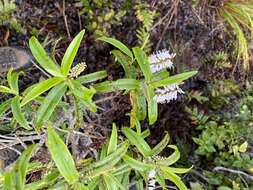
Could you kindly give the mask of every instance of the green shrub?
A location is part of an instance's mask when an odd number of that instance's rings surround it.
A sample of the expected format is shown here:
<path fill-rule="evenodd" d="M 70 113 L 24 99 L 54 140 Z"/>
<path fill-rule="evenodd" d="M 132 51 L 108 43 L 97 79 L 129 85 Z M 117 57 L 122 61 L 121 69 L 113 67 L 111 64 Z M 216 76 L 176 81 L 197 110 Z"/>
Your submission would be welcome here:
<path fill-rule="evenodd" d="M 17 8 L 15 2 L 15 0 L 2 0 L 4 1 L 0 1 L 0 26 L 3 25 L 9 25 L 15 29 L 16 31 L 21 32 L 21 27 L 17 20 L 16 19 L 13 15 Z"/>
<path fill-rule="evenodd" d="M 38 145 L 32 145 L 26 149 L 11 168 L 1 173 L 1 189 L 21 189 L 32 190 L 45 188 L 50 189 L 66 188 L 77 189 L 124 189 L 133 185 L 141 189 L 147 186 L 155 186 L 157 181 L 165 190 L 167 179 L 172 182 L 181 190 L 188 189 L 177 174 L 187 173 L 190 169 L 170 167 L 180 158 L 180 154 L 176 146 L 172 145 L 167 146 L 175 151 L 168 157 L 160 157 L 159 154 L 166 148 L 169 141 L 168 133 L 161 142 L 151 149 L 145 139 L 150 134 L 149 130 L 142 132 L 139 120 L 144 120 L 148 111 L 149 124 L 155 124 L 158 114 L 157 105 L 161 96 L 166 103 L 167 98 L 171 98 L 171 87 L 173 92 L 172 100 L 176 98 L 177 92 L 181 90 L 178 85 L 196 73 L 196 71 L 188 72 L 171 76 L 166 69 L 173 63 L 169 60 L 173 57 L 166 51 L 161 51 L 153 55 L 153 59 L 149 58 L 141 48 L 135 47 L 131 50 L 122 43 L 112 38 L 102 37 L 98 39 L 111 44 L 118 49 L 111 51 L 125 70 L 125 78 L 114 81 L 106 81 L 94 84 L 90 83 L 107 77 L 106 71 L 100 71 L 84 75 L 80 75 L 86 67 L 86 63 L 80 63 L 73 67 L 71 67 L 85 33 L 83 29 L 71 42 L 64 55 L 60 65 L 55 62 L 48 56 L 40 43 L 34 36 L 29 39 L 29 46 L 34 57 L 49 78 L 32 85 L 21 92 L 18 85 L 19 73 L 10 69 L 7 75 L 8 86 L 0 86 L 0 93 L 9 93 L 11 98 L 0 104 L 0 116 L 11 110 L 14 127 L 21 127 L 25 130 L 34 130 L 38 133 L 47 130 L 47 147 L 54 162 L 43 165 L 37 161 L 29 162 Z M 64 142 L 55 129 L 71 134 L 74 129 L 78 130 L 83 124 L 83 109 L 96 113 L 97 107 L 93 100 L 93 96 L 98 92 L 106 92 L 123 90 L 130 95 L 132 106 L 130 117 L 131 128 L 125 126 L 122 130 L 125 137 L 118 137 L 116 126 L 114 124 L 110 139 L 99 151 L 98 158 L 86 158 L 83 165 L 77 167 L 73 157 Z M 75 107 L 74 118 L 74 124 L 70 121 L 61 123 L 63 129 L 54 126 L 56 120 L 51 116 L 59 109 L 68 109 Z M 31 182 L 26 182 L 26 176 L 36 170 L 42 171 L 42 178 Z M 160 95 L 157 90 L 160 90 Z"/>

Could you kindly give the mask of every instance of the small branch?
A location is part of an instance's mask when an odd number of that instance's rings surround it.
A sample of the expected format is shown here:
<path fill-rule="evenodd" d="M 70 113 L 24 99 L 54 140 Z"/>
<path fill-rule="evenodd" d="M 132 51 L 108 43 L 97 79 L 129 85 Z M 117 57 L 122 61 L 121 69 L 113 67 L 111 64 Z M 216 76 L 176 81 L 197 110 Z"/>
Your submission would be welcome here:
<path fill-rule="evenodd" d="M 216 167 L 212 170 L 218 172 L 228 172 L 234 174 L 241 175 L 252 181 L 253 181 L 253 176 L 241 171 L 227 168 L 223 167 L 218 166 L 220 167 Z"/>
<path fill-rule="evenodd" d="M 67 21 L 67 17 L 65 13 L 65 0 L 63 0 L 63 4 L 62 13 L 65 25 L 68 37 L 70 40 L 71 36 L 69 30 Z"/>

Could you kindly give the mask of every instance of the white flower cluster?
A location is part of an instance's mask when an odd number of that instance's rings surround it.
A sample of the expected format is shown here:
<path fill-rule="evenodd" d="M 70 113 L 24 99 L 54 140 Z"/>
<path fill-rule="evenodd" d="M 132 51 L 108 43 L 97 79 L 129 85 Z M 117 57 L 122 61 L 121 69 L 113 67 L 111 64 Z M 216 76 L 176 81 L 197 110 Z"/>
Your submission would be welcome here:
<path fill-rule="evenodd" d="M 172 85 L 163 86 L 165 87 L 156 89 L 156 92 L 157 96 L 156 94 L 157 102 L 160 103 L 167 103 L 173 100 L 176 100 L 179 93 L 180 94 L 184 94 L 184 91 L 176 84 L 170 84 Z"/>
<path fill-rule="evenodd" d="M 157 72 L 163 69 L 169 68 L 169 69 L 173 68 L 173 62 L 171 61 L 176 55 L 175 53 L 171 54 L 168 50 L 164 49 L 165 50 L 158 51 L 152 54 L 148 57 L 148 58 L 150 65 L 152 74 L 153 73 Z"/>
<path fill-rule="evenodd" d="M 152 170 L 148 172 L 148 185 L 147 190 L 155 190 L 156 186 L 156 171 L 154 170 Z"/>

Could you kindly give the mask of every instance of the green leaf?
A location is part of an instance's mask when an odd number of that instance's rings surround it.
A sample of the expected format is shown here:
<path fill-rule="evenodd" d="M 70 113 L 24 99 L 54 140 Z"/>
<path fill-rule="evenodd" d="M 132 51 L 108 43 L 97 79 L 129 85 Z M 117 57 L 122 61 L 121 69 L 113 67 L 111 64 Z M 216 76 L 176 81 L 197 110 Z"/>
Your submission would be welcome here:
<path fill-rule="evenodd" d="M 107 77 L 107 72 L 105 71 L 100 71 L 96 72 L 85 75 L 79 77 L 75 80 L 82 84 L 90 83 L 104 78 Z"/>
<path fill-rule="evenodd" d="M 245 153 L 247 151 L 248 147 L 248 143 L 246 140 L 244 143 L 239 146 L 239 150 L 241 153 Z"/>
<path fill-rule="evenodd" d="M 165 170 L 172 172 L 172 173 L 183 174 L 189 172 L 193 167 L 193 166 L 189 168 L 181 168 L 167 167 L 163 167 L 167 169 Z"/>
<path fill-rule="evenodd" d="M 143 136 L 139 135 L 131 129 L 126 127 L 125 126 L 122 130 L 124 134 L 130 142 L 132 145 L 136 146 L 140 153 L 146 158 L 148 157 L 151 150 L 150 146 L 147 143 L 142 137 Z"/>
<path fill-rule="evenodd" d="M 88 189 L 90 190 L 94 190 L 97 186 L 99 183 L 99 177 L 96 178 L 91 180 L 87 186 Z"/>
<path fill-rule="evenodd" d="M 107 37 L 102 37 L 97 39 L 108 43 L 109 43 L 117 48 L 127 55 L 133 60 L 133 55 L 132 53 L 127 46 L 126 46 L 121 42 L 115 39 Z"/>
<path fill-rule="evenodd" d="M 88 169 L 101 167 L 112 167 L 120 161 L 120 160 L 126 153 L 129 145 L 127 143 L 123 143 L 120 147 L 116 148 L 118 149 L 112 153 L 101 160 L 98 161 L 94 163 L 89 166 L 88 165 Z"/>
<path fill-rule="evenodd" d="M 131 90 L 139 88 L 140 84 L 141 84 L 140 81 L 133 79 L 118 79 L 118 80 L 111 82 L 107 81 L 94 85 L 94 88 L 99 92 L 111 92 L 121 90 Z"/>
<path fill-rule="evenodd" d="M 155 73 L 153 73 L 152 83 L 153 81 L 157 81 L 168 78 L 169 76 L 170 78 L 170 73 L 165 69 L 162 70 Z"/>
<path fill-rule="evenodd" d="M 84 184 L 80 183 L 75 183 L 77 184 L 74 184 L 73 190 L 89 190 Z"/>
<path fill-rule="evenodd" d="M 0 93 L 8 93 L 12 94 L 17 95 L 16 92 L 17 91 L 14 91 L 8 87 L 0 85 Z"/>
<path fill-rule="evenodd" d="M 148 62 L 147 57 L 144 51 L 138 47 L 134 47 L 136 48 L 133 48 L 133 51 L 138 64 L 139 64 L 140 67 L 145 78 L 146 82 L 150 82 L 152 75 L 149 63 Z"/>
<path fill-rule="evenodd" d="M 113 123 L 111 136 L 110 139 L 108 146 L 107 152 L 107 156 L 108 155 L 114 152 L 115 150 L 116 152 L 117 146 L 117 135 L 118 137 L 117 133 L 117 129 L 115 123 Z"/>
<path fill-rule="evenodd" d="M 143 179 L 139 179 L 136 183 L 136 186 L 137 190 L 144 190 L 144 186 Z"/>
<path fill-rule="evenodd" d="M 7 100 L 1 103 L 0 108 L 0 117 L 11 107 L 11 103 L 12 99 L 8 99 L 10 100 Z"/>
<path fill-rule="evenodd" d="M 81 41 L 85 33 L 85 30 L 82 30 L 72 41 L 68 47 L 65 53 L 61 63 L 61 70 L 64 76 L 67 76 L 73 62 L 79 48 L 81 43 Z"/>
<path fill-rule="evenodd" d="M 62 81 L 63 81 L 63 78 L 55 77 L 48 79 L 39 83 L 35 85 L 34 86 L 30 91 L 30 92 L 25 95 L 21 103 L 21 106 L 23 106 L 37 97 L 48 90 Z"/>
<path fill-rule="evenodd" d="M 151 86 L 149 86 L 147 87 L 148 103 L 148 109 L 149 125 L 150 125 L 154 124 L 157 120 L 158 116 L 158 108 L 156 96 L 154 90 Z"/>
<path fill-rule="evenodd" d="M 29 146 L 21 155 L 15 163 L 15 164 L 11 172 L 15 187 L 15 190 L 23 190 L 25 185 L 27 169 L 28 167 L 28 163 L 33 152 L 36 147 L 35 143 L 34 145 Z M 4 188 L 7 189 L 9 188 Z"/>
<path fill-rule="evenodd" d="M 97 92 L 96 91 L 95 89 L 91 87 L 90 89 L 85 87 L 86 86 L 84 86 L 78 81 L 74 80 L 70 80 L 68 84 L 69 88 L 70 88 L 74 95 L 84 100 L 90 100 L 88 101 L 92 100 L 93 95 Z"/>
<path fill-rule="evenodd" d="M 13 98 L 11 102 L 11 107 L 13 115 L 13 116 L 18 123 L 24 128 L 28 130 L 32 129 L 28 124 L 26 120 L 24 115 L 23 114 L 21 110 L 20 101 L 19 99 L 21 98 L 18 96 L 17 96 Z"/>
<path fill-rule="evenodd" d="M 13 173 L 10 171 L 8 171 L 4 173 L 2 185 L 2 190 L 16 190 L 13 177 Z"/>
<path fill-rule="evenodd" d="M 124 162 L 129 165 L 129 166 L 135 170 L 143 172 L 145 172 L 155 168 L 156 167 L 152 164 L 145 163 L 135 159 L 129 156 L 125 155 L 123 158 Z"/>
<path fill-rule="evenodd" d="M 67 86 L 63 83 L 61 83 L 59 84 L 53 88 L 51 90 L 48 94 L 39 108 L 37 112 L 35 123 L 36 128 L 42 127 L 41 126 L 41 125 L 49 120 L 56 107 L 60 101 L 65 92 L 67 88 Z"/>
<path fill-rule="evenodd" d="M 73 184 L 79 180 L 79 174 L 77 170 L 76 169 L 74 161 L 67 147 L 62 140 L 54 130 L 51 126 L 49 127 L 48 128 L 48 140 L 47 145 L 50 153 L 57 167 L 61 174 L 69 184 Z"/>
<path fill-rule="evenodd" d="M 163 150 L 164 150 L 169 142 L 170 138 L 169 134 L 166 132 L 166 134 L 160 143 L 158 144 L 151 150 L 150 155 L 151 156 L 155 156 L 161 153 L 162 151 Z"/>
<path fill-rule="evenodd" d="M 155 86 L 155 88 L 164 86 L 172 84 L 179 84 L 183 82 L 185 80 L 197 74 L 197 71 L 189 71 L 191 72 L 187 72 L 175 75 L 162 80 L 156 81 L 154 81 L 150 83 L 154 88 Z"/>
<path fill-rule="evenodd" d="M 170 145 L 167 147 L 171 148 L 175 150 L 174 153 L 165 159 L 157 161 L 157 165 L 158 164 L 162 166 L 167 166 L 171 165 L 175 163 L 179 160 L 180 156 L 180 153 L 178 149 L 175 145 Z"/>
<path fill-rule="evenodd" d="M 87 100 L 79 99 L 80 102 L 83 106 L 85 108 L 88 110 L 90 110 L 90 111 L 95 113 L 96 111 L 97 113 L 97 108 L 96 104 L 91 101 L 93 100 Z"/>
<path fill-rule="evenodd" d="M 106 173 L 108 174 L 104 175 L 104 180 L 108 190 L 119 190 L 117 189 L 125 190 L 125 189 L 118 180 L 118 179 L 109 173 Z"/>
<path fill-rule="evenodd" d="M 104 182 L 105 182 L 106 190 L 118 190 L 117 184 L 111 177 L 111 176 L 106 174 L 106 175 L 103 176 Z"/>
<path fill-rule="evenodd" d="M 157 171 L 156 176 L 156 180 L 161 186 L 163 190 L 166 190 L 167 188 L 166 182 L 164 176 L 162 175 L 161 174 L 159 171 Z"/>
<path fill-rule="evenodd" d="M 165 177 L 174 183 L 179 189 L 180 190 L 188 190 L 184 183 L 183 182 L 180 177 L 173 173 L 172 174 L 170 170 L 169 172 L 166 168 L 161 168 L 161 170 Z"/>
<path fill-rule="evenodd" d="M 111 51 L 111 52 L 117 60 L 120 63 L 123 68 L 125 72 L 126 78 L 136 78 L 137 71 L 136 70 L 133 64 L 132 63 L 133 61 L 128 57 L 121 52 L 122 51 L 116 50 L 115 50 Z"/>
<path fill-rule="evenodd" d="M 96 112 L 97 110 L 96 106 L 92 101 L 93 96 L 96 92 L 96 91 L 93 87 L 87 88 L 77 81 L 76 80 L 72 80 L 70 81 L 69 81 L 68 85 L 70 89 L 70 90 L 74 95 L 80 102 L 82 104 L 83 104 L 86 109 L 88 109 L 93 112 Z"/>
<path fill-rule="evenodd" d="M 14 93 L 18 95 L 19 91 L 18 82 L 18 77 L 19 77 L 18 73 L 15 72 L 11 69 L 10 69 L 7 75 L 7 80 L 9 85 L 13 92 L 17 92 L 16 93 Z"/>
<path fill-rule="evenodd" d="M 137 109 L 137 118 L 140 120 L 144 120 L 146 118 L 147 112 L 146 114 L 147 106 L 146 99 L 142 91 L 138 89 L 136 93 L 136 97 Z"/>
<path fill-rule="evenodd" d="M 33 182 L 25 185 L 25 190 L 35 190 L 44 189 L 49 186 L 56 181 L 60 174 L 58 171 L 54 170 L 52 171 L 51 171 L 45 176 L 43 176 L 43 179 L 38 181 Z"/>
<path fill-rule="evenodd" d="M 61 72 L 60 67 L 56 64 L 54 62 L 46 53 L 42 46 L 39 42 L 35 37 L 31 37 L 29 41 L 29 45 L 32 53 L 35 58 L 37 61 L 46 71 L 54 76 L 63 77 L 63 74 Z"/>

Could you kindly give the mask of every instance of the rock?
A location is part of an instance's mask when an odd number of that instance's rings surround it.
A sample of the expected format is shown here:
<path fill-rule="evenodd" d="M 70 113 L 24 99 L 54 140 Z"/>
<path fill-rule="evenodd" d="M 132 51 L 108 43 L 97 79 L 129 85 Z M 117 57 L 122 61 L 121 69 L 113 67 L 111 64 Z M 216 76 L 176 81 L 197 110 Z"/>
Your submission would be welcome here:
<path fill-rule="evenodd" d="M 8 46 L 4 47 L 0 47 L 0 74 L 8 72 L 9 69 L 13 68 L 14 70 L 18 70 L 26 68 L 30 66 L 32 62 L 33 59 L 31 53 L 23 48 L 17 47 L 11 47 Z"/>

